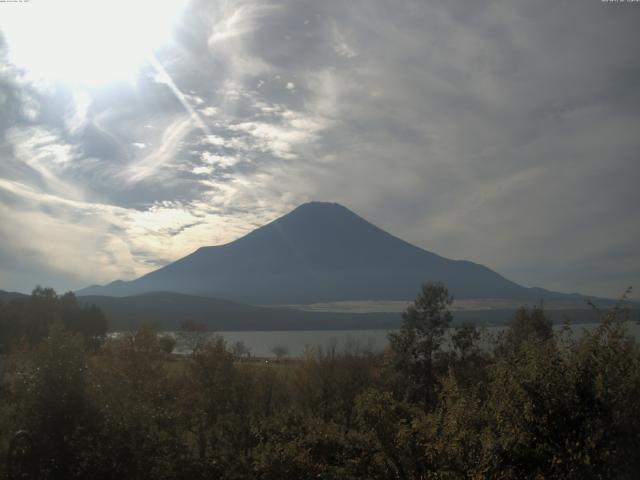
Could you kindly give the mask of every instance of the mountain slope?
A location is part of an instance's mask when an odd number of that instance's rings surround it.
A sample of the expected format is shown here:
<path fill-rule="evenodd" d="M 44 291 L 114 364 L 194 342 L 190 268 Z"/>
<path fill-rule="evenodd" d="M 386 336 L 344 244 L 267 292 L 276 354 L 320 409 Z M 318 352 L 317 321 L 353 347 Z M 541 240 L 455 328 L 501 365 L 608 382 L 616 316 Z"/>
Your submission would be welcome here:
<path fill-rule="evenodd" d="M 92 287 L 79 291 L 79 295 L 125 296 L 157 291 L 165 291 L 208 296 L 256 304 L 300 304 L 346 300 L 413 299 L 424 281 L 443 281 L 457 298 L 513 298 L 526 300 L 537 299 L 543 294 L 548 298 L 561 295 L 536 289 L 529 289 L 512 282 L 484 266 L 470 262 L 447 259 L 410 244 L 382 230 L 340 205 L 333 203 L 311 202 L 300 206 L 288 214 L 227 245 L 204 247 L 185 257 L 131 282 L 118 281 L 103 287 Z"/>
<path fill-rule="evenodd" d="M 26 295 L 21 293 L 15 292 L 11 292 L 0 290 L 0 302 L 7 303 L 17 299 L 25 298 L 28 296 Z"/>

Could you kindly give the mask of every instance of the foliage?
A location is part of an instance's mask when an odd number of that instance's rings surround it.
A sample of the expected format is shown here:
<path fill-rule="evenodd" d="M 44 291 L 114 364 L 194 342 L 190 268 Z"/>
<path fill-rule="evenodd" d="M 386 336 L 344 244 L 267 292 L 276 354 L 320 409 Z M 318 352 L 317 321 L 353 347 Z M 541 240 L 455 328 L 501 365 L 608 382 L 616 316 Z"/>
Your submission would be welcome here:
<path fill-rule="evenodd" d="M 640 478 L 640 347 L 627 332 L 623 308 L 603 312 L 598 326 L 574 340 L 555 333 L 542 307 L 520 309 L 505 332 L 487 348 L 481 348 L 481 332 L 470 324 L 451 329 L 450 297 L 442 284 L 428 284 L 405 314 L 403 328 L 390 338 L 392 344 L 383 357 L 353 343 L 340 348 L 335 342 L 310 350 L 301 358 L 278 362 L 249 361 L 237 345 L 228 346 L 222 337 L 203 334 L 191 356 L 170 355 L 168 342 L 149 325 L 111 337 L 97 353 L 73 321 L 74 301 L 42 288 L 30 302 L 11 309 L 25 308 L 25 329 L 41 340 L 0 357 L 0 427 L 0 447 L 6 451 L 12 430 L 27 429 L 37 442 L 42 479 L 301 479 L 447 479 L 470 478 L 629 479 Z M 47 319 L 40 323 L 35 312 Z"/>
<path fill-rule="evenodd" d="M 504 331 L 498 341 L 497 349 L 496 353 L 498 356 L 507 355 L 516 351 L 524 344 L 528 341 L 535 339 L 542 341 L 547 341 L 553 339 L 553 333 L 552 322 L 542 307 L 536 307 L 531 308 L 523 307 L 518 309 L 509 325 L 508 329 Z"/>
<path fill-rule="evenodd" d="M 160 350 L 167 355 L 172 353 L 176 347 L 177 343 L 176 339 L 171 336 L 165 335 L 158 338 Z"/>
<path fill-rule="evenodd" d="M 181 323 L 180 329 L 177 333 L 177 342 L 184 346 L 195 355 L 207 343 L 209 335 L 207 328 L 204 324 L 190 320 L 186 320 Z"/>
<path fill-rule="evenodd" d="M 59 297 L 53 289 L 37 286 L 29 297 L 16 299 L 6 304 L 0 303 L 0 352 L 8 350 L 11 344 L 24 339 L 34 346 L 47 336 L 50 326 L 56 322 L 60 322 L 66 330 L 79 333 L 83 336 L 85 342 L 90 349 L 97 350 L 103 340 L 107 330 L 106 318 L 100 309 L 93 305 L 81 305 L 73 293 L 69 292 Z"/>
<path fill-rule="evenodd" d="M 41 472 L 45 478 L 59 479 L 83 476 L 81 457 L 88 452 L 75 447 L 82 444 L 88 435 L 88 430 L 93 427 L 96 418 L 94 408 L 89 395 L 87 373 L 87 367 L 82 336 L 65 331 L 59 322 L 52 326 L 49 337 L 34 351 L 32 363 L 26 364 L 16 386 L 20 409 L 18 413 L 22 423 L 30 432 L 37 432 L 37 446 L 42 459 Z"/>
<path fill-rule="evenodd" d="M 250 350 L 243 341 L 237 341 L 232 344 L 231 349 L 234 355 L 237 359 L 241 360 L 245 358 L 250 359 L 251 355 L 251 351 Z"/>
<path fill-rule="evenodd" d="M 453 300 L 445 286 L 440 283 L 428 283 L 423 285 L 420 293 L 413 304 L 409 306 L 403 314 L 403 322 L 399 332 L 389 334 L 390 352 L 390 359 L 393 369 L 403 377 L 405 394 L 407 399 L 422 402 L 426 405 L 433 405 L 436 399 L 437 381 L 437 355 L 443 342 L 445 333 L 453 318 L 449 308 Z"/>

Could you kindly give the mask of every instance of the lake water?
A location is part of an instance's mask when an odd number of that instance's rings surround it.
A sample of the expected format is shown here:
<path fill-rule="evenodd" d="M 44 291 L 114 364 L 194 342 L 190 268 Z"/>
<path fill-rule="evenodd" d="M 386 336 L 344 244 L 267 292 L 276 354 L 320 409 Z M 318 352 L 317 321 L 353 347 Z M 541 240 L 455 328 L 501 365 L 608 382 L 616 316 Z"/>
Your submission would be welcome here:
<path fill-rule="evenodd" d="M 357 344 L 360 349 L 369 349 L 375 352 L 382 351 L 388 344 L 387 335 L 389 330 L 325 330 L 323 331 L 239 331 L 219 332 L 229 345 L 239 341 L 243 342 L 253 356 L 260 357 L 274 357 L 272 350 L 275 347 L 284 347 L 287 351 L 287 356 L 301 356 L 307 348 L 325 347 L 335 343 L 339 352 L 349 345 L 352 347 Z M 484 327 L 481 343 L 488 345 L 492 339 L 506 327 Z M 575 338 L 579 338 L 585 331 L 595 328 L 598 324 L 581 324 L 572 326 Z M 640 325 L 636 323 L 627 323 L 627 329 L 631 335 L 640 341 Z M 180 340 L 175 352 L 185 354 L 190 353 L 187 345 L 181 345 Z M 558 329 L 562 327 L 557 325 L 553 327 Z M 165 332 L 173 336 L 174 332 Z"/>

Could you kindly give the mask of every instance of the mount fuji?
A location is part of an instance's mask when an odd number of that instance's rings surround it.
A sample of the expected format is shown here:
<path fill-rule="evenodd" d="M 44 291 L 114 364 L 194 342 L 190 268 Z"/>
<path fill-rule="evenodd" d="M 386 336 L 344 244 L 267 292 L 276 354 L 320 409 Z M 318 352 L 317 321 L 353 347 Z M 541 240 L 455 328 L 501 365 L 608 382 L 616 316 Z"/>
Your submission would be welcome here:
<path fill-rule="evenodd" d="M 583 297 L 557 293 L 538 288 L 527 288 L 507 279 L 489 268 L 469 261 L 448 259 L 409 243 L 382 230 L 343 206 L 335 203 L 310 202 L 228 244 L 202 247 L 189 255 L 132 281 L 116 281 L 104 286 L 91 286 L 79 291 L 77 295 L 128 296 L 160 291 L 211 297 L 253 304 L 305 304 L 354 300 L 408 300 L 414 298 L 422 283 L 429 281 L 442 281 L 456 299 L 511 299 L 521 301 L 560 300 L 578 300 Z"/>

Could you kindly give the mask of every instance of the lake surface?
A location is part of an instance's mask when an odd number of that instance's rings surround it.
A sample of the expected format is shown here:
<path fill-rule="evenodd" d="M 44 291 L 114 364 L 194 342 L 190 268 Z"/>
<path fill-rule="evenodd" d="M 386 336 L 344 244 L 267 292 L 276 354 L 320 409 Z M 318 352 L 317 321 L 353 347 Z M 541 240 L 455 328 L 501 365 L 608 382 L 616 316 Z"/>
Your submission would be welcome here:
<path fill-rule="evenodd" d="M 275 357 L 272 351 L 273 347 L 284 347 L 287 351 L 287 356 L 301 356 L 308 348 L 326 347 L 332 344 L 337 346 L 338 351 L 343 351 L 347 346 L 352 348 L 356 345 L 361 349 L 369 349 L 374 352 L 380 352 L 388 345 L 387 337 L 389 330 L 324 330 L 319 331 L 232 331 L 219 333 L 229 345 L 239 341 L 243 342 L 253 356 L 260 357 Z M 488 345 L 505 327 L 500 326 L 483 328 L 481 344 Z M 585 331 L 594 329 L 598 324 L 580 324 L 571 326 L 574 338 L 579 338 Z M 178 341 L 176 353 L 190 354 L 189 346 L 180 343 L 180 336 L 171 331 L 164 334 L 175 336 Z M 640 340 L 640 325 L 636 322 L 627 324 L 628 331 L 636 340 Z M 559 330 L 561 325 L 555 325 L 554 329 Z"/>

